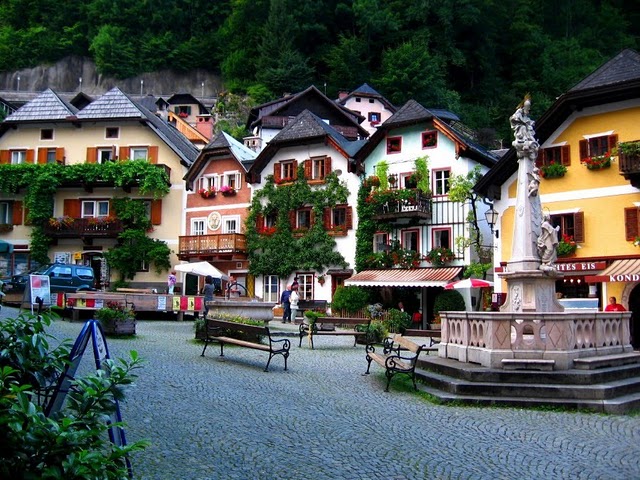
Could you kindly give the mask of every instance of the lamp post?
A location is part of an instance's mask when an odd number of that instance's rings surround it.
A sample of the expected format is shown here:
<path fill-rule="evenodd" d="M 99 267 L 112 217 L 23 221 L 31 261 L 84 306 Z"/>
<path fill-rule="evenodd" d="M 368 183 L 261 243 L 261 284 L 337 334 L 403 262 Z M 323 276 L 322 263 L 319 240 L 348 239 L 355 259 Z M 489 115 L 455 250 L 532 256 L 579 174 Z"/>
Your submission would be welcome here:
<path fill-rule="evenodd" d="M 79 90 L 81 93 L 82 89 L 82 86 L 83 78 L 81 77 L 79 77 Z"/>
<path fill-rule="evenodd" d="M 143 94 L 143 89 L 144 81 L 142 78 L 140 81 L 140 96 L 144 95 Z"/>
<path fill-rule="evenodd" d="M 19 93 L 20 89 L 20 82 L 21 78 L 19 74 L 17 76 L 17 90 Z"/>

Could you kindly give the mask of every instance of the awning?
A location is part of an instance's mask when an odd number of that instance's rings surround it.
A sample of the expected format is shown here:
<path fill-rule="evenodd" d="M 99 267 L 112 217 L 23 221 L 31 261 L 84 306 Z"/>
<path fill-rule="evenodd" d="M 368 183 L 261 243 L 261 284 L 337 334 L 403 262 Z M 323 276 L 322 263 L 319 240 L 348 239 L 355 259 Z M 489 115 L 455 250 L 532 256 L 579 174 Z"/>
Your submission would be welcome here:
<path fill-rule="evenodd" d="M 13 251 L 13 244 L 2 240 L 0 240 L 0 253 L 12 253 Z"/>
<path fill-rule="evenodd" d="M 615 261 L 608 267 L 602 271 L 600 275 L 588 276 L 584 277 L 587 283 L 612 282 L 640 282 L 640 259 L 624 259 Z"/>
<path fill-rule="evenodd" d="M 459 275 L 462 269 L 461 267 L 447 267 L 445 268 L 428 268 L 406 269 L 387 269 L 365 270 L 356 274 L 349 278 L 344 280 L 344 285 L 379 287 L 387 286 L 404 287 L 443 287 L 453 279 Z"/>

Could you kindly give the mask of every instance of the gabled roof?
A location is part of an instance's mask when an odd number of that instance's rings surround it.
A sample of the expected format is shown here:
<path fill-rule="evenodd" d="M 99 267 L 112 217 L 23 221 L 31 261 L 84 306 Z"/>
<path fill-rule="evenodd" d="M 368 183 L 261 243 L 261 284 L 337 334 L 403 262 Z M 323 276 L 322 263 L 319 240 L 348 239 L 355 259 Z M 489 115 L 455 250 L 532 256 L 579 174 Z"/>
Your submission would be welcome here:
<path fill-rule="evenodd" d="M 396 107 L 390 102 L 382 95 L 373 88 L 366 83 L 365 83 L 354 90 L 347 95 L 337 100 L 339 104 L 343 105 L 351 98 L 356 96 L 370 98 L 374 98 L 378 100 L 385 105 L 386 108 L 392 112 L 396 112 Z"/>
<path fill-rule="evenodd" d="M 368 137 L 368 132 L 359 124 L 365 120 L 363 116 L 358 114 L 347 108 L 334 102 L 324 95 L 322 92 L 312 85 L 303 91 L 296 94 L 286 96 L 276 100 L 259 105 L 251 109 L 246 125 L 247 129 L 250 130 L 259 125 L 265 116 L 277 116 L 280 112 L 284 117 L 286 109 L 286 116 L 296 116 L 306 109 L 311 109 L 314 113 L 322 115 L 323 114 L 314 108 L 309 104 L 315 102 L 320 105 L 328 112 L 332 112 L 339 118 L 345 119 L 338 125 L 356 127 L 361 137 Z"/>
<path fill-rule="evenodd" d="M 554 103 L 536 122 L 535 130 L 538 141 L 541 145 L 549 138 L 566 119 L 576 111 L 609 103 L 617 102 L 640 98 L 640 56 L 636 51 L 627 49 L 623 51 L 608 61 L 557 99 Z M 507 152 L 489 172 L 481 178 L 474 188 L 475 191 L 492 199 L 500 197 L 500 186 L 514 174 L 518 168 L 515 150 L 512 146 Z"/>
<path fill-rule="evenodd" d="M 456 144 L 456 152 L 481 164 L 490 167 L 494 165 L 497 159 L 483 147 L 477 143 L 460 129 L 455 127 L 453 120 L 459 120 L 456 115 L 446 110 L 432 110 L 426 108 L 412 98 L 404 104 L 398 111 L 378 127 L 377 131 L 373 134 L 364 147 L 357 152 L 356 159 L 360 164 L 368 157 L 378 144 L 386 138 L 390 131 L 400 128 L 427 123 L 432 123 L 435 128 L 444 134 Z M 441 112 L 443 116 L 435 115 L 435 111 Z"/>
<path fill-rule="evenodd" d="M 78 110 L 69 103 L 65 101 L 51 89 L 47 89 L 35 98 L 24 105 L 6 118 L 5 122 L 45 121 L 50 120 L 64 120 L 71 116 L 75 115 Z"/>
<path fill-rule="evenodd" d="M 183 179 L 187 182 L 188 189 L 192 188 L 192 184 L 210 159 L 215 156 L 233 156 L 242 166 L 245 172 L 249 170 L 255 159 L 256 153 L 247 148 L 225 132 L 219 132 L 204 148 L 186 174 Z"/>
<path fill-rule="evenodd" d="M 353 157 L 366 142 L 366 140 L 352 141 L 348 140 L 335 129 L 309 110 L 305 110 L 287 124 L 267 145 L 259 154 L 250 170 L 250 174 L 259 174 L 280 148 L 291 146 L 304 145 L 312 143 L 317 143 L 324 140 L 330 143 L 347 158 Z"/>
<path fill-rule="evenodd" d="M 197 104 L 199 107 L 199 114 L 209 114 L 211 113 L 199 100 L 189 93 L 178 93 L 173 95 L 168 99 L 167 98 L 167 103 L 171 105 L 176 105 L 180 104 L 182 105 Z"/>

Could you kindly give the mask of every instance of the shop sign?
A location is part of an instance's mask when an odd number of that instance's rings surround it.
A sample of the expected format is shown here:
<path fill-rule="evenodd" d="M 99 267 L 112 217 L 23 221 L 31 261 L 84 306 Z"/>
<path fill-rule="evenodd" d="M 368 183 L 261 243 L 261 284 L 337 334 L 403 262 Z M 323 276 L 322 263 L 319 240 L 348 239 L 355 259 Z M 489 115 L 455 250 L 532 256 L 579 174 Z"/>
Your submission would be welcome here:
<path fill-rule="evenodd" d="M 578 262 L 556 263 L 554 266 L 558 271 L 563 272 L 570 272 L 602 270 L 606 268 L 606 261 L 596 261 L 594 262 Z"/>

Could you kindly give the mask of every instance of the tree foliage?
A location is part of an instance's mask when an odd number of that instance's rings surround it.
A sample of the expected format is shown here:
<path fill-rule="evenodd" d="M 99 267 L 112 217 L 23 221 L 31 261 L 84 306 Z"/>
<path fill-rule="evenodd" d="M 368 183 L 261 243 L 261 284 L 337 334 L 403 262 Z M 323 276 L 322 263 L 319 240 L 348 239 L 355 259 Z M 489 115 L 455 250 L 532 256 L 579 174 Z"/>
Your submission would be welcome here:
<path fill-rule="evenodd" d="M 122 77 L 167 68 L 183 71 L 200 68 L 222 73 L 226 88 L 242 93 L 255 84 L 267 88 L 276 96 L 308 87 L 310 82 L 327 83 L 327 94 L 335 96 L 339 90 L 355 88 L 367 80 L 397 105 L 412 97 L 428 106 L 454 109 L 471 127 L 491 127 L 506 139 L 510 133 L 506 115 L 527 91 L 537 99 L 533 109 L 542 113 L 558 95 L 624 48 L 639 48 L 640 16 L 635 0 L 513 0 L 506 9 L 503 3 L 480 0 L 441 0 L 434 2 L 407 0 L 188 0 L 177 2 L 150 0 L 69 0 L 62 3 L 51 0 L 7 0 L 0 3 L 0 70 L 9 71 L 54 61 L 71 54 L 94 57 L 100 72 Z"/>

